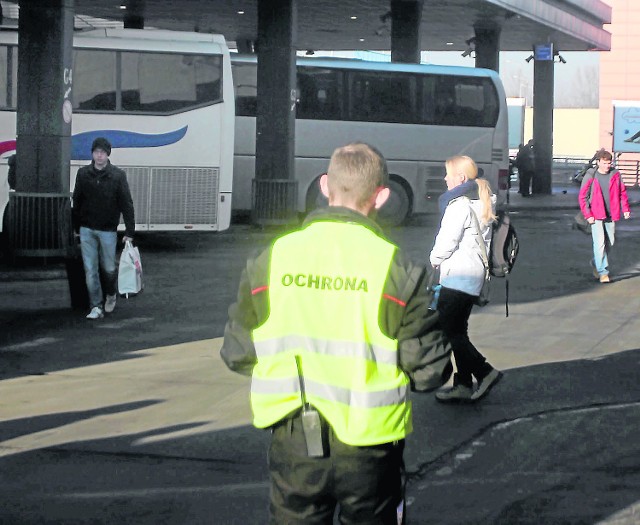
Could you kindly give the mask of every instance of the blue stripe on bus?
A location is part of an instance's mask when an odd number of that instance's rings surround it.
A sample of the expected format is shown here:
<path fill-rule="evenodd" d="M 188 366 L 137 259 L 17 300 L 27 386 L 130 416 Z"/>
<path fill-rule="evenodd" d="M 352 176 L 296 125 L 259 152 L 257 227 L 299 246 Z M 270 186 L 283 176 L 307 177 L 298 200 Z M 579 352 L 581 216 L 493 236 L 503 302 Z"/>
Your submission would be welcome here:
<path fill-rule="evenodd" d="M 72 147 L 71 156 L 71 160 L 92 160 L 91 147 L 94 140 L 98 137 L 103 137 L 110 141 L 112 148 L 133 148 L 156 147 L 164 146 L 178 142 L 185 136 L 188 126 L 184 126 L 183 128 L 170 132 L 159 134 L 148 134 L 138 133 L 121 130 L 97 130 L 76 134 L 71 137 L 71 143 Z"/>

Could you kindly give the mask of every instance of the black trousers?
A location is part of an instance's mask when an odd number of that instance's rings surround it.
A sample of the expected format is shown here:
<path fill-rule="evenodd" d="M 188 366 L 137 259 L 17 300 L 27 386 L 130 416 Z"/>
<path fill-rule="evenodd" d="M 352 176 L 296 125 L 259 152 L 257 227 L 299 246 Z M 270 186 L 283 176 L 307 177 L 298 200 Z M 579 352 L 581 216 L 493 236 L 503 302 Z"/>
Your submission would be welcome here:
<path fill-rule="evenodd" d="M 268 459 L 271 479 L 270 506 L 270 525 L 331 525 L 337 506 L 340 523 L 344 525 L 395 525 L 405 522 L 398 518 L 398 511 L 404 513 L 404 497 L 405 475 L 403 458 L 404 440 L 376 446 L 356 447 L 345 444 L 338 440 L 330 426 L 326 425 L 327 455 L 321 458 L 308 457 L 300 417 L 283 421 L 274 427 Z"/>
<path fill-rule="evenodd" d="M 520 170 L 518 175 L 519 179 L 519 192 L 523 195 L 529 195 L 531 192 L 531 187 L 534 171 L 532 170 Z"/>
<path fill-rule="evenodd" d="M 468 334 L 468 322 L 476 297 L 450 288 L 442 287 L 439 298 L 437 308 L 442 328 L 451 344 L 456 363 L 458 383 L 472 388 L 474 375 L 480 382 L 493 368 L 487 363 L 485 358 L 470 341 Z"/>

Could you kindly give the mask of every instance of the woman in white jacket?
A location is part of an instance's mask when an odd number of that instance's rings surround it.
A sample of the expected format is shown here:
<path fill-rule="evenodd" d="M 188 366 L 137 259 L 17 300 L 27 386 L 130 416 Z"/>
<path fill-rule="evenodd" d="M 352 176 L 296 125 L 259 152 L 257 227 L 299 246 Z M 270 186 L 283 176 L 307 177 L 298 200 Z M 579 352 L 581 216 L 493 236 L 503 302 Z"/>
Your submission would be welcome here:
<path fill-rule="evenodd" d="M 475 213 L 488 254 L 492 231 L 492 224 L 495 219 L 495 198 L 487 181 L 478 177 L 478 170 L 474 161 L 466 156 L 456 156 L 445 161 L 447 190 L 439 199 L 442 216 L 440 228 L 430 255 L 430 262 L 434 269 L 439 269 L 441 287 L 437 306 L 443 329 L 451 343 L 456 363 L 457 372 L 454 376 L 453 387 L 436 393 L 436 399 L 445 402 L 473 402 L 482 398 L 502 378 L 502 373 L 492 367 L 470 341 L 468 334 L 468 322 L 473 306 L 479 295 L 484 282 L 485 270 L 478 241 Z M 477 381 L 477 388 L 473 390 L 473 376 Z"/>

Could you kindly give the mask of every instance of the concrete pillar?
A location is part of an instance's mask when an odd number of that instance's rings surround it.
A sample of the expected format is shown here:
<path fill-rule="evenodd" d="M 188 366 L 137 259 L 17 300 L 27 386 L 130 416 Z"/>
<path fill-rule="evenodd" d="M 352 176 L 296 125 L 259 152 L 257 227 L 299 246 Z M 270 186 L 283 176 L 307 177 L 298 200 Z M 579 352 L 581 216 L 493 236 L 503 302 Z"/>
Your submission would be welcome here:
<path fill-rule="evenodd" d="M 391 0 L 391 61 L 405 63 L 420 63 L 421 46 L 420 25 L 421 25 L 423 2 L 414 0 Z"/>
<path fill-rule="evenodd" d="M 497 72 L 499 71 L 499 53 L 500 49 L 499 44 L 501 28 L 495 24 L 479 23 L 474 25 L 475 37 L 475 67 L 491 69 Z"/>
<path fill-rule="evenodd" d="M 72 69 L 73 21 L 74 11 L 73 0 L 29 0 L 20 2 L 18 66 L 18 75 L 16 171 L 17 177 L 16 190 L 24 192 L 69 192 L 69 176 L 72 94 Z"/>
<path fill-rule="evenodd" d="M 71 137 L 73 62 L 72 58 L 74 9 L 73 0 L 21 0 L 20 5 L 19 25 L 16 168 L 16 192 L 10 194 L 9 213 L 9 233 L 11 250 L 15 256 L 65 256 L 68 252 L 72 241 L 69 174 Z"/>
<path fill-rule="evenodd" d="M 144 29 L 144 20 L 145 0 L 129 0 L 127 3 L 127 8 L 124 13 L 123 20 L 124 28 L 140 29 Z"/>
<path fill-rule="evenodd" d="M 554 63 L 552 54 L 551 60 L 534 60 L 533 117 L 533 136 L 536 168 L 532 183 L 532 194 L 552 194 L 552 188 L 553 126 L 554 90 Z"/>
<path fill-rule="evenodd" d="M 297 18 L 296 0 L 259 0 L 258 6 L 257 73 L 256 163 L 256 177 L 253 182 L 253 223 L 261 225 L 286 224 L 297 220 L 297 183 L 295 179 L 294 160 L 296 91 L 296 50 L 295 46 Z"/>

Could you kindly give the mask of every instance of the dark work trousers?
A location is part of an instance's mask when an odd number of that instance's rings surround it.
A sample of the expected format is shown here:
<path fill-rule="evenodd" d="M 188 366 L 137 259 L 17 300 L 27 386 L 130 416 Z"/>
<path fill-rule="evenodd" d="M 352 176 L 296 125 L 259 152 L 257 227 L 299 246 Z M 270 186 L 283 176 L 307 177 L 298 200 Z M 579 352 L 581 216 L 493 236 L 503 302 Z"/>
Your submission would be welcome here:
<path fill-rule="evenodd" d="M 534 173 L 534 170 L 519 170 L 519 192 L 523 195 L 529 195 L 531 192 L 531 186 Z"/>
<path fill-rule="evenodd" d="M 442 287 L 437 306 L 442 328 L 451 344 L 456 363 L 458 383 L 469 387 L 473 386 L 472 374 L 480 382 L 493 368 L 487 363 L 485 358 L 475 347 L 471 342 L 468 335 L 468 322 L 476 297 L 457 290 Z"/>
<path fill-rule="evenodd" d="M 284 420 L 274 427 L 268 458 L 271 481 L 270 504 L 270 525 L 332 525 L 335 511 L 339 506 L 339 520 L 342 525 L 396 525 L 405 522 L 398 518 L 399 512 L 404 513 L 404 497 L 405 475 L 403 459 L 404 440 L 381 445 L 359 447 L 347 445 L 338 440 L 333 431 L 324 420 L 327 454 L 321 458 L 308 457 L 300 416 Z"/>

